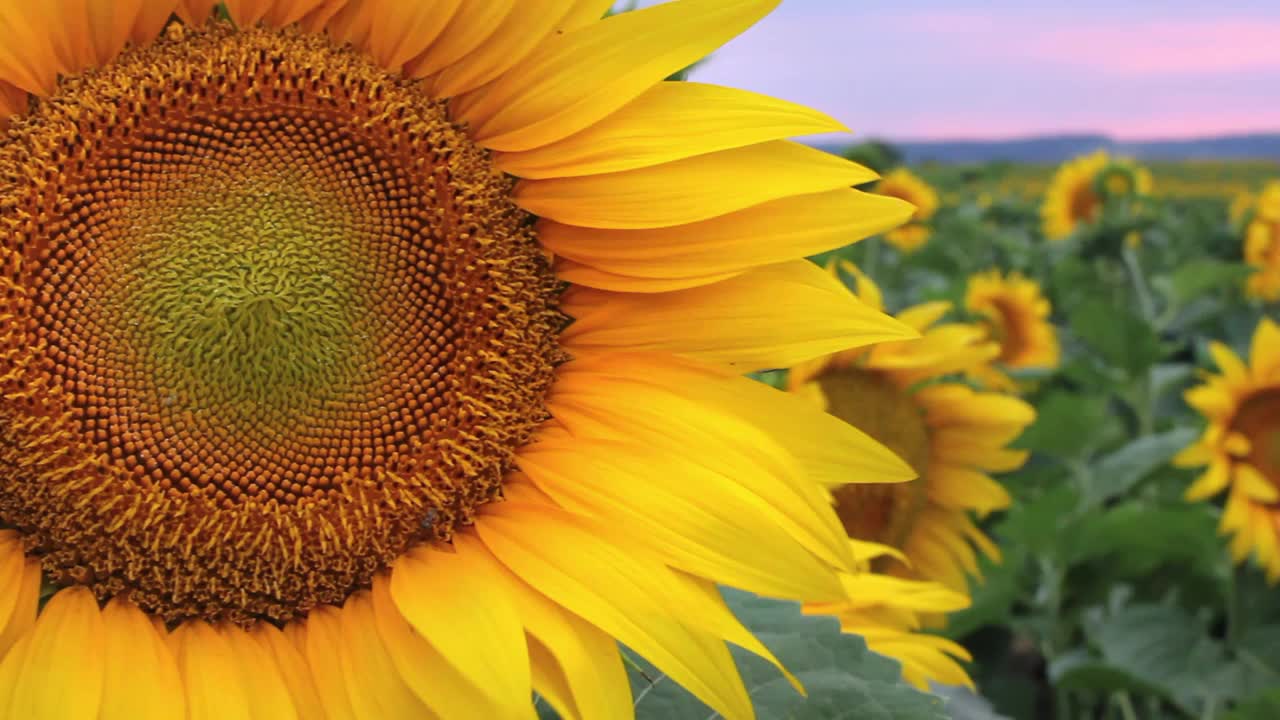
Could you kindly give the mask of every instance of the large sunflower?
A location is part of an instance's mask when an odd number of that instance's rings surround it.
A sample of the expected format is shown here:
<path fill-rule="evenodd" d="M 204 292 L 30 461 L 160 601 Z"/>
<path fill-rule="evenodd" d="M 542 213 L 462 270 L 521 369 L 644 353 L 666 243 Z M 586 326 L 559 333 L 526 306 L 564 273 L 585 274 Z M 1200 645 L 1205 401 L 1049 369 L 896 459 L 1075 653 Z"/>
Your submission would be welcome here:
<path fill-rule="evenodd" d="M 875 178 L 862 167 L 782 139 L 841 127 L 817 112 L 735 89 L 661 81 L 759 20 L 778 0 L 683 0 L 600 20 L 611 0 L 227 0 L 231 22 L 214 20 L 212 1 L 6 2 L 0 10 L 0 95 L 11 118 L 0 148 L 1 259 L 0 343 L 0 715 L 12 718 L 532 718 L 534 689 L 566 717 L 623 718 L 632 706 L 617 642 L 630 646 L 727 717 L 753 713 L 724 641 L 770 656 L 720 602 L 715 582 L 782 597 L 839 601 L 858 562 L 819 482 L 907 480 L 912 471 L 874 441 L 797 400 L 734 373 L 791 364 L 842 348 L 912 335 L 911 329 L 859 303 L 803 257 L 903 223 L 913 211 L 905 203 L 848 189 Z"/>
<path fill-rule="evenodd" d="M 1111 157 L 1107 152 L 1102 150 L 1067 161 L 1057 169 L 1046 190 L 1041 210 L 1043 233 L 1050 240 L 1062 240 L 1080 226 L 1090 224 L 1098 219 L 1108 198 L 1146 195 L 1152 191 L 1152 177 L 1148 170 L 1125 159 Z"/>
<path fill-rule="evenodd" d="M 1245 231 L 1244 260 L 1255 269 L 1246 282 L 1246 294 L 1267 301 L 1280 301 L 1280 180 L 1270 182 L 1258 196 Z"/>
<path fill-rule="evenodd" d="M 969 277 L 965 301 L 967 310 L 981 319 L 980 324 L 999 346 L 998 363 L 1006 368 L 1054 368 L 1060 363 L 1060 349 L 1055 328 L 1049 319 L 1052 309 L 1049 300 L 1044 297 L 1037 283 L 1015 271 L 1006 274 L 994 269 Z M 1000 370 L 989 364 L 976 367 L 970 374 L 995 388 L 1010 390 L 1015 386 Z"/>
<path fill-rule="evenodd" d="M 1186 402 L 1205 416 L 1209 425 L 1201 438 L 1175 458 L 1175 464 L 1185 467 L 1206 467 L 1205 471 L 1185 493 L 1189 500 L 1203 500 L 1230 488 L 1221 522 L 1222 531 L 1234 533 L 1230 551 L 1238 563 L 1254 554 L 1272 583 L 1280 580 L 1280 326 L 1265 317 L 1254 332 L 1248 365 L 1227 346 L 1216 342 L 1209 347 L 1220 374 L 1206 376 L 1205 383 L 1186 392 Z"/>
<path fill-rule="evenodd" d="M 966 324 L 938 322 L 950 309 L 949 303 L 935 302 L 904 309 L 896 318 L 921 332 L 923 337 L 840 352 L 793 367 L 789 379 L 790 390 L 804 395 L 893 450 L 919 474 L 919 479 L 909 483 L 877 486 L 845 484 L 834 487 L 837 511 L 850 537 L 901 550 L 903 561 L 884 554 L 873 567 L 908 577 L 939 582 L 957 591 L 967 590 L 967 575 L 977 572 L 975 549 L 996 558 L 999 551 L 973 522 L 972 513 L 981 516 L 1008 505 L 1010 495 L 986 473 L 1014 470 L 1025 461 L 1026 453 L 1004 447 L 1034 420 L 1034 410 L 1022 400 L 1002 394 L 978 391 L 965 384 L 945 381 L 948 376 L 972 371 L 989 362 L 1000 352 L 980 328 Z M 844 267 L 857 278 L 857 292 L 866 304 L 880 307 L 880 292 L 871 280 L 847 263 Z"/>
<path fill-rule="evenodd" d="M 912 204 L 916 209 L 909 222 L 885 233 L 885 239 L 903 252 L 914 252 L 923 246 L 929 239 L 931 232 L 928 222 L 936 212 L 939 204 L 937 192 L 929 184 L 906 168 L 900 167 L 887 173 L 875 186 L 875 192 L 881 195 L 900 198 Z"/>

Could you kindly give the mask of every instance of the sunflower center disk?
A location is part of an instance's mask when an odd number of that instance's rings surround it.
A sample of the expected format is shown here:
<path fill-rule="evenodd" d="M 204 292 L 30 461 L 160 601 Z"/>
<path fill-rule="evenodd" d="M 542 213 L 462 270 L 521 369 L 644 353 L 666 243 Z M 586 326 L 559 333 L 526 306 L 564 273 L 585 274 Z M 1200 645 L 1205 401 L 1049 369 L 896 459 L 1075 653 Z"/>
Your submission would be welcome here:
<path fill-rule="evenodd" d="M 1248 459 L 1275 487 L 1280 488 L 1280 388 L 1273 388 L 1253 394 L 1240 406 L 1232 423 L 1232 429 L 1242 433 L 1250 440 L 1250 454 Z"/>
<path fill-rule="evenodd" d="M 0 521 L 23 531 L 56 582 L 88 584 L 103 596 L 123 592 L 168 619 L 286 620 L 318 603 L 339 602 L 415 541 L 444 538 L 497 493 L 514 451 L 545 416 L 543 398 L 558 358 L 556 288 L 526 217 L 510 204 L 510 183 L 417 85 L 387 75 L 359 56 L 312 35 L 216 29 L 177 36 L 124 56 L 108 68 L 65 82 L 59 93 L 14 126 L 0 156 L 0 220 L 5 227 L 0 303 Z"/>
<path fill-rule="evenodd" d="M 859 429 L 894 452 L 923 477 L 929 461 L 929 436 L 920 410 L 908 394 L 877 373 L 854 369 L 843 369 L 827 373 L 818 380 L 826 400 L 828 412 Z M 851 537 L 898 547 L 904 542 L 927 498 L 924 480 L 919 479 L 906 483 L 856 483 L 843 486 L 836 490 L 837 511 Z"/>

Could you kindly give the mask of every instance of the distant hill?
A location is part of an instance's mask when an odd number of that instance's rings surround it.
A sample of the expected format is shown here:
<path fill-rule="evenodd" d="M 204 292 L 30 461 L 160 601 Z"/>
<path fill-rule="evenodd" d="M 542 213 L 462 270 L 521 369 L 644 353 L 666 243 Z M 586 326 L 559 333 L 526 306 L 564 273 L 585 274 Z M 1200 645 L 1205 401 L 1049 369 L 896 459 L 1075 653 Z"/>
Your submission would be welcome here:
<path fill-rule="evenodd" d="M 933 162 L 960 164 L 999 161 L 1030 163 L 1058 163 L 1075 156 L 1099 149 L 1144 160 L 1280 160 L 1280 133 L 1271 133 L 1199 138 L 1182 140 L 1120 141 L 1100 134 L 1049 136 L 987 141 L 910 141 L 892 142 L 893 146 L 902 152 L 907 163 Z M 824 149 L 839 151 L 841 147 L 827 145 Z"/>

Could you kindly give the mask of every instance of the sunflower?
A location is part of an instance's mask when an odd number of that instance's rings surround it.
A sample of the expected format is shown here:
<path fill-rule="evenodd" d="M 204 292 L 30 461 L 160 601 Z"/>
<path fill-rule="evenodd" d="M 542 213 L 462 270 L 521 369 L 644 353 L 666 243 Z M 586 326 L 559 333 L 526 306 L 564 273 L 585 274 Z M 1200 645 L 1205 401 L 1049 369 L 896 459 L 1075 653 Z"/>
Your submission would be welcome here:
<path fill-rule="evenodd" d="M 889 172 L 876 184 L 874 192 L 880 195 L 899 198 L 914 205 L 916 210 L 908 223 L 885 233 L 885 239 L 901 251 L 907 253 L 916 251 L 926 243 L 931 233 L 928 223 L 937 210 L 939 203 L 937 192 L 922 179 L 903 166 Z"/>
<path fill-rule="evenodd" d="M 844 484 L 834 487 L 838 513 L 850 538 L 895 548 L 901 555 L 882 554 L 872 568 L 939 584 L 960 592 L 967 590 L 967 576 L 977 572 L 975 549 L 998 560 L 998 548 L 976 527 L 971 514 L 982 516 L 1009 505 L 1009 494 L 986 473 L 1010 471 L 1020 467 L 1028 454 L 1004 447 L 1034 420 L 1034 410 L 1020 399 L 993 392 L 981 392 L 946 377 L 972 371 L 994 359 L 1000 351 L 981 328 L 966 324 L 938 322 L 950 309 L 950 303 L 932 302 L 902 310 L 896 317 L 922 334 L 920 338 L 839 352 L 792 368 L 788 387 L 889 447 L 920 475 L 914 482 L 879 486 Z M 858 295 L 869 305 L 880 307 L 880 293 L 872 281 L 850 264 L 843 267 L 856 278 Z"/>
<path fill-rule="evenodd" d="M 1043 233 L 1050 240 L 1062 240 L 1080 226 L 1094 223 L 1099 217 L 1108 198 L 1148 195 L 1153 187 L 1150 171 L 1125 159 L 1113 158 L 1106 152 L 1100 151 L 1073 159 L 1060 166 L 1053 176 L 1046 190 L 1041 210 Z"/>
<path fill-rule="evenodd" d="M 1193 502 L 1206 499 L 1230 488 L 1221 522 L 1223 532 L 1235 534 L 1229 549 L 1237 563 L 1254 554 L 1272 583 L 1280 581 L 1280 325 L 1264 317 L 1254 333 L 1248 365 L 1226 345 L 1215 342 L 1209 347 L 1220 374 L 1208 374 L 1204 383 L 1186 392 L 1187 403 L 1207 418 L 1208 426 L 1201 438 L 1175 457 L 1175 464 L 1184 467 L 1206 467 L 1205 471 L 1188 489 L 1185 497 Z"/>
<path fill-rule="evenodd" d="M 726 717 L 750 717 L 753 709 L 725 642 L 773 657 L 725 608 L 716 583 L 778 597 L 840 601 L 857 562 L 821 483 L 832 477 L 904 482 L 914 473 L 882 446 L 795 398 L 740 375 L 915 332 L 859 302 L 803 257 L 896 226 L 913 212 L 904 202 L 853 191 L 874 173 L 783 138 L 842 129 L 825 114 L 725 87 L 662 81 L 764 17 L 778 0 L 682 0 L 602 19 L 611 0 L 229 0 L 215 12 L 212 0 L 7 3 L 0 13 L 0 98 L 9 117 L 0 149 L 0 284 L 0 716 L 19 718 L 534 718 L 534 690 L 566 718 L 624 718 L 633 706 L 617 643 L 628 645 Z"/>
<path fill-rule="evenodd" d="M 982 318 L 980 324 L 999 346 L 998 363 L 1006 368 L 1056 368 L 1060 359 L 1060 349 L 1055 329 L 1049 320 L 1051 305 L 1035 282 L 1015 271 L 1005 275 L 995 269 L 970 276 L 965 299 L 967 311 Z M 992 387 L 1005 390 L 1012 390 L 1015 384 L 992 364 L 976 366 L 969 374 Z"/>
<path fill-rule="evenodd" d="M 1246 295 L 1270 302 L 1280 301 L 1280 179 L 1269 183 L 1258 196 L 1245 231 L 1244 260 L 1255 269 L 1246 281 Z"/>

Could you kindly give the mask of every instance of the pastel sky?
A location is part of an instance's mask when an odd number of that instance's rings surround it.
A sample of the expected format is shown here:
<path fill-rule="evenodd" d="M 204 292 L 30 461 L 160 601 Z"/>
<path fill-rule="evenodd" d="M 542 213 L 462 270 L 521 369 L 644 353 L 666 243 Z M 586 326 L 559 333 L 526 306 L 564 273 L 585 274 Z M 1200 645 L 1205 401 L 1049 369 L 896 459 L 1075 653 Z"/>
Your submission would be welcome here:
<path fill-rule="evenodd" d="M 943 138 L 992 138 L 1059 132 L 1104 132 L 1122 139 L 1186 137 L 1256 131 L 1280 131 L 1280 3 L 1276 0 L 940 0 L 785 0 L 778 11 L 716 53 L 692 79 L 761 91 L 823 109 L 849 125 L 858 135 L 906 139 Z"/>

